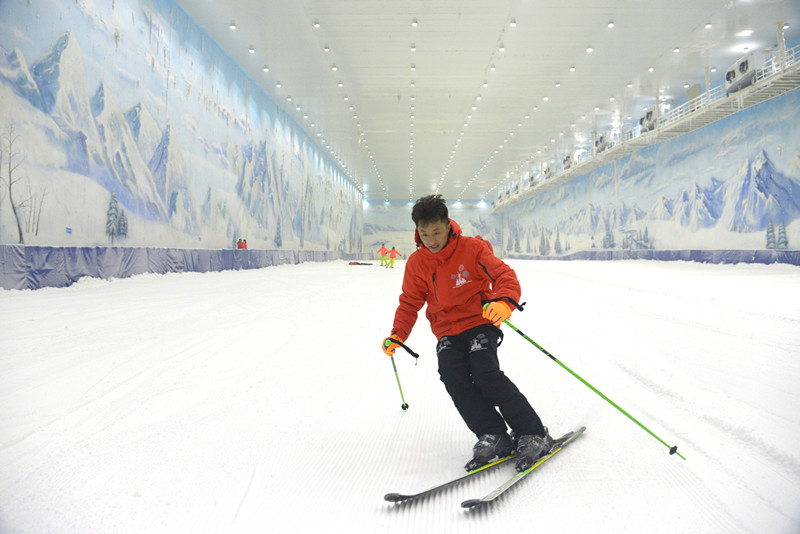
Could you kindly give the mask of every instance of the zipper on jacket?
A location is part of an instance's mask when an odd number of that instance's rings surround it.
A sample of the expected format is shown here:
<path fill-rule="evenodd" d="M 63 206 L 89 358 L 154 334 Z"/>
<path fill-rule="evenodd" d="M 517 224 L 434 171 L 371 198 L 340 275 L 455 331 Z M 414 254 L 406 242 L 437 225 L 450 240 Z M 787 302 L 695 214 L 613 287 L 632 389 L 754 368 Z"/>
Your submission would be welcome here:
<path fill-rule="evenodd" d="M 438 302 L 438 295 L 436 285 L 436 272 L 432 273 L 432 280 L 434 292 L 434 296 L 437 302 Z"/>

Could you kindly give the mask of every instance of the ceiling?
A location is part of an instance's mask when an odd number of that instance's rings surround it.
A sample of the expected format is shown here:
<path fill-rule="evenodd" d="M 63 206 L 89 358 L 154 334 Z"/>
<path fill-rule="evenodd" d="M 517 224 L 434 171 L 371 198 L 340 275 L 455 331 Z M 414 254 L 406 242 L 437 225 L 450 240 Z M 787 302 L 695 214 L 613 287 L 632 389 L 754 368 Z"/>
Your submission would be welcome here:
<path fill-rule="evenodd" d="M 653 106 L 658 95 L 664 103 L 679 104 L 687 99 L 687 87 L 698 84 L 705 90 L 707 65 L 712 88 L 723 80 L 725 70 L 749 50 L 764 57 L 774 52 L 781 26 L 787 43 L 796 42 L 800 31 L 800 1 L 751 0 L 251 0 L 176 0 L 257 84 L 301 124 L 353 179 L 369 203 L 412 201 L 425 194 L 440 193 L 450 202 L 492 202 L 502 188 L 568 153 L 590 149 L 594 133 L 633 128 L 645 109 Z"/>

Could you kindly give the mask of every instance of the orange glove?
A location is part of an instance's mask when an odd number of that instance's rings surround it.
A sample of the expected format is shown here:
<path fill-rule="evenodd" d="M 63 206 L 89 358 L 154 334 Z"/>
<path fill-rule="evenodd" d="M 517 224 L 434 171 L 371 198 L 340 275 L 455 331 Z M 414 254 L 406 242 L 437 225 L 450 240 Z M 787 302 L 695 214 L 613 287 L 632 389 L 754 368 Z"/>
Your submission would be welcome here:
<path fill-rule="evenodd" d="M 512 310 L 509 305 L 502 301 L 493 301 L 484 306 L 483 317 L 490 320 L 496 328 L 498 327 L 511 316 Z"/>
<path fill-rule="evenodd" d="M 397 347 L 400 347 L 394 342 L 398 340 L 401 344 L 404 340 L 395 334 L 392 334 L 391 336 L 384 339 L 382 345 L 382 349 L 384 353 L 388 356 L 393 356 Z"/>

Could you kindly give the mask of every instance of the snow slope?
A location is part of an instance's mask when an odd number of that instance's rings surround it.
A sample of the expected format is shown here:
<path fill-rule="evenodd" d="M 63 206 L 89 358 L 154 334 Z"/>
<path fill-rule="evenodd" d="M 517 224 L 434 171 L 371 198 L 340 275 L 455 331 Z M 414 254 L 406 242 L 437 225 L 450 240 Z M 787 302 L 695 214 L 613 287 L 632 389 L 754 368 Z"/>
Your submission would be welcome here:
<path fill-rule="evenodd" d="M 507 466 L 419 502 L 396 506 L 382 501 L 384 493 L 420 490 L 460 472 L 474 442 L 437 378 L 433 336 L 422 317 L 407 343 L 422 355 L 417 367 L 405 353 L 395 357 L 409 410 L 404 413 L 391 364 L 378 347 L 389 332 L 405 263 L 392 270 L 336 262 L 206 274 L 145 275 L 114 281 L 85 279 L 69 288 L 0 292 L 0 533 L 404 532 L 477 532 L 541 528 L 563 532 L 723 532 L 788 533 L 800 531 L 800 268 L 783 265 L 711 265 L 677 262 L 510 262 L 519 275 L 528 309 L 511 317 L 512 322 L 686 456 L 683 461 L 508 328 L 500 353 L 502 367 L 524 392 L 555 435 L 584 424 L 586 434 L 492 506 L 471 512 L 460 510 L 460 501 L 483 495 L 511 473 Z"/>

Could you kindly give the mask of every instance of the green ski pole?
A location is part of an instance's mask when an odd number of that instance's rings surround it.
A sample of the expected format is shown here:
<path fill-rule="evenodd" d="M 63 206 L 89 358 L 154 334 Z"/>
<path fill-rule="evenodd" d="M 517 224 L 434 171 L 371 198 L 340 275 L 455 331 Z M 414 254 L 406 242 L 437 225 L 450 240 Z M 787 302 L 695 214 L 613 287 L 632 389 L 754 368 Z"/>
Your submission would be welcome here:
<path fill-rule="evenodd" d="M 391 360 L 401 397 L 402 403 L 401 407 L 404 411 L 408 409 L 408 405 L 405 401 L 396 366 L 393 354 Z M 403 343 L 397 340 L 391 342 L 387 340 L 383 343 L 387 347 L 391 346 L 393 343 L 398 345 L 404 349 L 412 356 L 417 360 L 420 356 Z"/>
<path fill-rule="evenodd" d="M 391 362 L 393 367 L 401 397 L 402 403 L 401 407 L 404 411 L 408 409 L 408 405 L 405 401 L 397 370 L 396 365 L 394 361 L 394 356 L 391 356 Z"/>
<path fill-rule="evenodd" d="M 669 449 L 670 455 L 675 454 L 686 461 L 686 458 L 677 452 L 677 446 L 671 446 L 664 441 L 639 421 L 588 382 L 560 361 L 548 351 L 541 346 L 507 320 L 503 321 L 515 331 L 554 361 L 580 381 L 639 426 Z"/>

